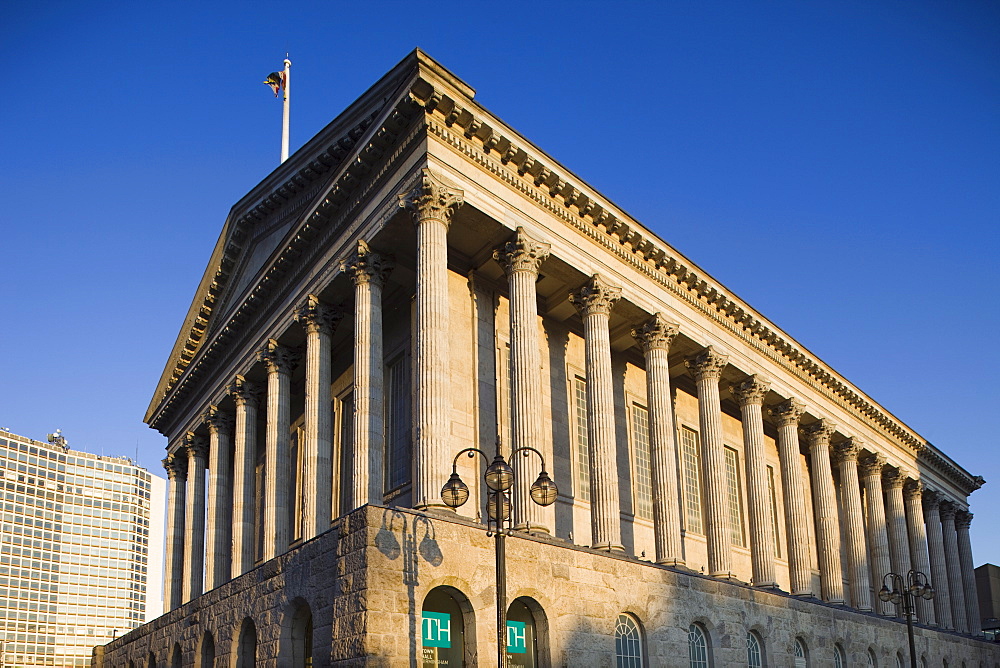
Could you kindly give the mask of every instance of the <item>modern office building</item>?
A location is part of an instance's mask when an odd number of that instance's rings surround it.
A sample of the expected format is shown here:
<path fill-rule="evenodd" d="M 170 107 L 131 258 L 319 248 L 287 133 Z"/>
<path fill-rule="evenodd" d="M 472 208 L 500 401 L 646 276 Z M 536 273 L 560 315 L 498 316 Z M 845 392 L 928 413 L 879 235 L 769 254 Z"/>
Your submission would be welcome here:
<path fill-rule="evenodd" d="M 105 666 L 495 666 L 502 652 L 511 666 L 898 666 L 908 655 L 907 629 L 898 607 L 878 597 L 886 573 L 925 573 L 937 596 L 916 599 L 915 646 L 923 666 L 995 664 L 1000 652 L 979 635 L 967 497 L 983 483 L 648 229 L 476 102 L 474 89 L 416 50 L 233 206 L 144 419 L 168 439 L 167 613 L 98 650 Z M 499 608 L 493 541 L 482 522 L 490 507 L 482 480 L 484 460 L 458 454 L 477 447 L 491 460 L 499 437 L 504 453 L 529 446 L 538 452 L 513 458 L 512 531 L 506 539 L 507 607 Z M 532 494 L 542 461 L 559 488 L 553 505 L 535 505 L 552 491 L 543 480 Z M 753 264 L 784 282 L 780 262 Z M 608 107 L 609 132 L 628 112 Z"/>
<path fill-rule="evenodd" d="M 1000 641 L 1000 568 L 993 564 L 987 563 L 975 568 L 975 574 L 978 596 L 979 615 L 982 621 L 981 627 L 986 636 L 995 641 Z"/>
<path fill-rule="evenodd" d="M 165 480 L 151 474 L 126 457 L 101 456 L 70 449 L 58 431 L 45 443 L 0 431 L 0 492 L 3 496 L 0 524 L 0 666 L 90 666 L 93 648 L 129 631 L 162 613 L 162 565 Z"/>

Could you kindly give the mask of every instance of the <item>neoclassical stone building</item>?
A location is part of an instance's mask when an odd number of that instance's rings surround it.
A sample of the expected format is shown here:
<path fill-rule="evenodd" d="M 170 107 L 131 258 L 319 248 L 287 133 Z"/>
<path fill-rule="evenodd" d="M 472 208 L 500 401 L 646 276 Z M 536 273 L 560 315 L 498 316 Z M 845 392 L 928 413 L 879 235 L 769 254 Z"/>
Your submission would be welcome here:
<path fill-rule="evenodd" d="M 982 483 L 606 198 L 478 104 L 470 87 L 418 50 L 413 52 L 232 208 L 145 418 L 169 439 L 168 614 L 94 651 L 105 666 L 494 666 L 497 648 L 493 545 L 481 522 L 485 507 L 479 459 L 456 462 L 475 500 L 454 512 L 443 505 L 440 493 L 460 449 L 531 446 L 540 450 L 561 493 L 549 508 L 530 503 L 527 488 L 541 467 L 537 459 L 515 458 L 514 533 L 508 539 L 508 652 L 513 666 L 903 665 L 909 657 L 901 611 L 877 597 L 885 573 L 926 572 L 937 594 L 916 609 L 916 647 L 924 666 L 998 665 L 1000 651 L 979 639 L 967 496 Z"/>

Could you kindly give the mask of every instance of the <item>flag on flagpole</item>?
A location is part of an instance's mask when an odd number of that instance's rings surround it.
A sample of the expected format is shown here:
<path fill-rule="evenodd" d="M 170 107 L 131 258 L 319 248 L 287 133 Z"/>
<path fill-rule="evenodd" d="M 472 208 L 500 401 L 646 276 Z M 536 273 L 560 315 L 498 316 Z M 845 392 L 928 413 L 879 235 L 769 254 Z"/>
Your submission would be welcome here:
<path fill-rule="evenodd" d="M 278 97 L 279 91 L 285 89 L 285 77 L 284 72 L 271 72 L 263 82 L 265 84 L 270 86 L 274 93 L 275 97 Z"/>

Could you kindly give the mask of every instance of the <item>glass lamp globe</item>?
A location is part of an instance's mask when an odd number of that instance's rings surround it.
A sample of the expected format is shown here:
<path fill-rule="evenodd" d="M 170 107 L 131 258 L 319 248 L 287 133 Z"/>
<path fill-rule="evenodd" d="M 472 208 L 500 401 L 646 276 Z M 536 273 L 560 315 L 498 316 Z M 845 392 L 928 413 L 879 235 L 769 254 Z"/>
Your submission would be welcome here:
<path fill-rule="evenodd" d="M 494 494 L 490 494 L 488 499 L 487 510 L 488 515 L 493 521 L 500 522 L 506 520 L 510 517 L 511 511 L 511 502 L 507 493 L 499 492 Z"/>
<path fill-rule="evenodd" d="M 469 496 L 469 489 L 465 483 L 461 479 L 457 472 L 453 472 L 448 480 L 442 488 L 441 493 L 441 497 L 444 503 L 451 508 L 455 508 L 459 507 L 465 503 Z"/>
<path fill-rule="evenodd" d="M 538 479 L 533 483 L 530 489 L 530 495 L 533 501 L 539 505 L 544 506 L 548 506 L 555 502 L 558 495 L 558 489 L 556 485 L 544 470 L 539 475 Z"/>
<path fill-rule="evenodd" d="M 486 484 L 491 490 L 504 492 L 512 487 L 514 478 L 514 473 L 512 469 L 506 462 L 502 456 L 498 454 L 486 470 L 485 475 Z"/>

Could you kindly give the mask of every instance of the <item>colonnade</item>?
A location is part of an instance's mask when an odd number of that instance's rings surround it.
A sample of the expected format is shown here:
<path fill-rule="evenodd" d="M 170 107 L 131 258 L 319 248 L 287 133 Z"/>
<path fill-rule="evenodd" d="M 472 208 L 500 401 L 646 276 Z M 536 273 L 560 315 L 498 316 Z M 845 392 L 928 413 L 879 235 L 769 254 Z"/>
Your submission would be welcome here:
<path fill-rule="evenodd" d="M 743 379 L 729 388 L 741 411 L 753 586 L 776 587 L 777 537 L 773 530 L 765 453 L 765 414 L 776 428 L 791 593 L 889 615 L 897 613 L 875 596 L 886 572 L 906 573 L 911 567 L 927 572 L 938 594 L 933 603 L 920 601 L 916 615 L 921 622 L 966 632 L 979 632 L 969 532 L 971 514 L 901 469 L 888 466 L 884 457 L 856 436 L 842 434 L 827 418 L 800 425 L 808 408 L 794 397 L 777 397 L 764 378 L 743 372 Z M 167 551 L 168 608 L 173 608 L 251 569 L 255 560 L 254 509 L 257 411 L 266 415 L 262 559 L 284 554 L 295 533 L 289 525 L 290 378 L 300 355 L 272 339 L 264 343 L 257 360 L 268 369 L 263 389 L 237 375 L 229 387 L 235 414 L 210 406 L 203 417 L 210 439 L 186 433 L 164 462 L 170 478 Z M 424 509 L 443 506 L 439 494 L 458 446 L 450 436 L 448 348 L 447 231 L 463 196 L 424 169 L 419 186 L 399 198 L 418 230 L 413 368 L 415 373 L 413 506 Z M 584 322 L 592 544 L 596 549 L 623 550 L 609 322 L 623 290 L 597 273 L 569 297 Z M 381 291 L 391 264 L 361 242 L 344 267 L 354 281 L 354 420 L 349 501 L 344 511 L 383 500 L 384 406 Z M 644 354 L 650 427 L 651 474 L 656 562 L 677 566 L 685 565 L 668 354 L 680 328 L 658 312 L 631 332 Z M 333 438 L 330 411 L 331 337 L 343 314 L 310 294 L 294 316 L 306 331 L 304 441 L 302 445 L 303 541 L 329 528 L 334 507 L 331 457 Z M 537 444 L 544 424 L 537 376 L 541 346 L 537 323 L 536 281 L 551 248 L 518 228 L 512 240 L 494 252 L 508 279 L 511 323 L 512 447 Z M 697 388 L 708 573 L 716 577 L 732 577 L 732 546 L 720 386 L 730 359 L 710 345 L 685 361 Z M 515 524 L 520 529 L 551 531 L 524 489 L 514 495 Z M 808 445 L 809 483 L 801 462 L 800 432 Z M 818 560 L 821 589 L 813 592 L 812 549 Z M 204 481 L 206 464 L 210 470 L 206 527 Z M 811 492 L 814 517 L 808 516 L 806 498 Z M 807 527 L 814 520 L 816 541 L 811 543 Z"/>

